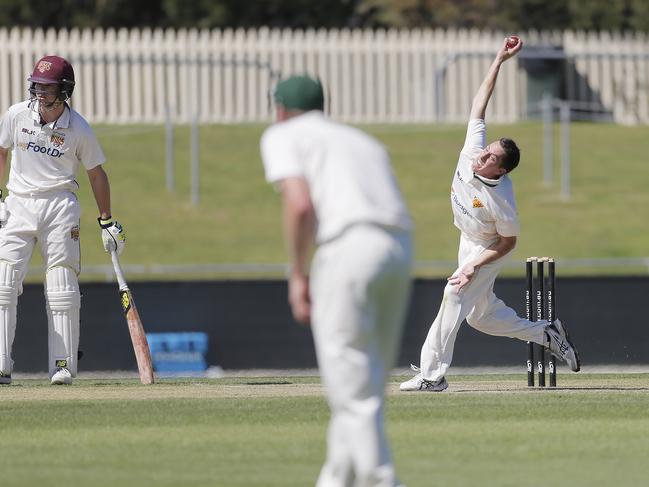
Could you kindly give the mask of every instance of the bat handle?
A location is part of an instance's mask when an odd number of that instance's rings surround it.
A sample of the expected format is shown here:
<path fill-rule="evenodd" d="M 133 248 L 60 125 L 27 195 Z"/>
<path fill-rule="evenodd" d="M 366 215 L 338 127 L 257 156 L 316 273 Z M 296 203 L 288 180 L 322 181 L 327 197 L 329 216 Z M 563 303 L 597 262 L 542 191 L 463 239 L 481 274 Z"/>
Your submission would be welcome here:
<path fill-rule="evenodd" d="M 110 252 L 113 265 L 114 269 L 117 279 L 120 291 L 127 290 L 128 288 L 119 260 L 116 250 Z"/>

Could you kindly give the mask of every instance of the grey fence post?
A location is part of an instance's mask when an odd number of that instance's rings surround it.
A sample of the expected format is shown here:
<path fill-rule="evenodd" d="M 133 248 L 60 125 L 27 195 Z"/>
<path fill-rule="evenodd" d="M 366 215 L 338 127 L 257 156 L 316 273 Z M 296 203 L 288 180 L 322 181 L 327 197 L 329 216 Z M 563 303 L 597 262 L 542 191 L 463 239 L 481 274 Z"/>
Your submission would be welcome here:
<path fill-rule="evenodd" d="M 570 102 L 564 100 L 560 105 L 561 139 L 561 194 L 563 198 L 567 200 L 570 199 L 570 132 L 571 112 Z"/>
<path fill-rule="evenodd" d="M 174 130 L 171 115 L 171 110 L 168 104 L 165 107 L 165 128 L 166 150 L 166 183 L 167 191 L 171 192 L 175 190 L 174 171 Z"/>
<path fill-rule="evenodd" d="M 553 97 L 548 93 L 544 93 L 542 99 L 541 105 L 543 125 L 543 148 L 544 172 L 543 183 L 549 186 L 553 183 Z"/>
<path fill-rule="evenodd" d="M 190 146 L 191 168 L 191 204 L 195 206 L 199 204 L 199 186 L 200 182 L 199 165 L 199 135 L 198 114 L 196 111 L 193 116 L 190 131 Z"/>

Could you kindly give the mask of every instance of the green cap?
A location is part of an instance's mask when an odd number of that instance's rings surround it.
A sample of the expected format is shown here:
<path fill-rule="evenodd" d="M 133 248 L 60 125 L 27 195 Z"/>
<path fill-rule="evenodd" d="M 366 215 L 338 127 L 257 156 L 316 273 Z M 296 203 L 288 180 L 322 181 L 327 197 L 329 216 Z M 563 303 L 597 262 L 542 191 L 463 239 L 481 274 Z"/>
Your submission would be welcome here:
<path fill-rule="evenodd" d="M 308 76 L 292 76 L 278 83 L 274 93 L 275 102 L 288 110 L 300 110 L 304 111 L 324 109 L 324 97 L 322 85 L 319 81 Z"/>

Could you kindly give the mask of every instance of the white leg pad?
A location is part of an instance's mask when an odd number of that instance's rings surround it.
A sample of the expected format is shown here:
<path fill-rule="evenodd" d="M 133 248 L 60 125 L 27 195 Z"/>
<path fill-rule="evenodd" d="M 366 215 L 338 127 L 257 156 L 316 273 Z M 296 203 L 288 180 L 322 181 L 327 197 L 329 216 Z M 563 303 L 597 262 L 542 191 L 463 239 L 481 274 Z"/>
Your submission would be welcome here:
<path fill-rule="evenodd" d="M 0 372 L 6 375 L 10 375 L 13 367 L 13 361 L 11 357 L 12 348 L 15 335 L 16 325 L 18 287 L 16 281 L 16 277 L 17 273 L 13 265 L 7 262 L 0 261 Z"/>
<path fill-rule="evenodd" d="M 65 267 L 53 267 L 46 272 L 46 301 L 48 320 L 49 375 L 52 376 L 58 367 L 66 367 L 74 378 L 77 373 L 77 358 L 79 342 L 79 330 L 80 294 L 77 276 L 72 269 Z"/>

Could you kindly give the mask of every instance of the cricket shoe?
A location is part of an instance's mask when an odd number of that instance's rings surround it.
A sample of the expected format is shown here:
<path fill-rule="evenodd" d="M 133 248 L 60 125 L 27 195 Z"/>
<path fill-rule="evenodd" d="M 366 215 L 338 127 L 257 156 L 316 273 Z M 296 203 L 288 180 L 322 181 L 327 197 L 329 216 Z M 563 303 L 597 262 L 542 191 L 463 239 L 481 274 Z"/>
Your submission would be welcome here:
<path fill-rule="evenodd" d="M 60 367 L 56 369 L 55 373 L 52 375 L 51 382 L 52 385 L 72 385 L 72 376 L 67 368 Z"/>
<path fill-rule="evenodd" d="M 12 382 L 11 374 L 6 374 L 2 372 L 0 372 L 0 385 L 10 385 Z"/>
<path fill-rule="evenodd" d="M 544 331 L 548 342 L 546 346 L 553 355 L 567 363 L 570 368 L 574 373 L 580 371 L 580 359 L 577 350 L 570 340 L 566 330 L 559 319 L 546 326 Z"/>
<path fill-rule="evenodd" d="M 448 388 L 448 384 L 445 378 L 443 377 L 435 381 L 430 381 L 423 378 L 419 368 L 411 364 L 411 370 L 418 372 L 413 378 L 400 384 L 400 391 L 411 391 L 434 392 L 441 392 Z"/>

